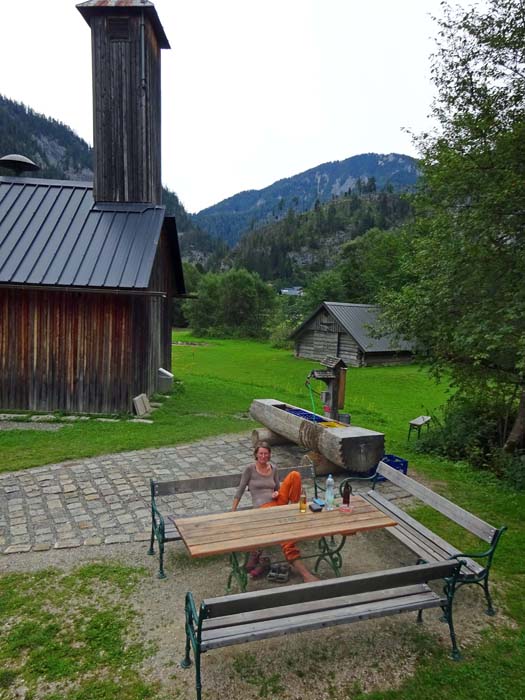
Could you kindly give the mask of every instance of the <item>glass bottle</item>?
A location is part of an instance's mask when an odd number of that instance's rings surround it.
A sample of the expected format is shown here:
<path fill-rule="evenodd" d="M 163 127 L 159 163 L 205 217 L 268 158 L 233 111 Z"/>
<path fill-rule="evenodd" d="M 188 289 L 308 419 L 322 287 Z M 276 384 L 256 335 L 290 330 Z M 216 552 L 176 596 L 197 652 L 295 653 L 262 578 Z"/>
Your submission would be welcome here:
<path fill-rule="evenodd" d="M 351 510 L 350 501 L 352 490 L 350 483 L 346 481 L 343 487 L 342 494 L 342 505 L 340 506 L 340 510 L 348 512 Z"/>
<path fill-rule="evenodd" d="M 343 505 L 349 507 L 350 503 L 351 488 L 349 483 L 350 482 L 346 481 L 343 488 L 342 499 L 342 501 Z"/>
<path fill-rule="evenodd" d="M 304 486 L 301 491 L 299 502 L 299 509 L 301 513 L 306 513 L 307 507 L 307 497 L 306 492 Z"/>

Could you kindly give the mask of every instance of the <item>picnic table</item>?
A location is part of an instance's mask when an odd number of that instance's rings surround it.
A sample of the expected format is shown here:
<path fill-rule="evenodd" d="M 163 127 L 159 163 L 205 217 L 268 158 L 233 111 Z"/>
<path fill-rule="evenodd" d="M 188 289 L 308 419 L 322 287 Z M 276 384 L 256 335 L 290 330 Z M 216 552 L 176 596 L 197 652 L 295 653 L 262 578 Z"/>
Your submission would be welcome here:
<path fill-rule="evenodd" d="M 191 557 L 201 557 L 220 554 L 230 554 L 231 572 L 228 581 L 228 590 L 234 578 L 243 592 L 247 589 L 247 578 L 243 562 L 239 561 L 238 553 L 247 553 L 255 549 L 268 547 L 290 541 L 320 540 L 315 569 L 316 571 L 323 560 L 330 565 L 336 576 L 340 575 L 342 560 L 340 553 L 346 541 L 346 536 L 385 527 L 395 526 L 396 522 L 359 496 L 353 496 L 349 512 L 337 509 L 313 513 L 308 508 L 306 513 L 301 513 L 297 504 L 232 512 L 213 513 L 191 517 L 177 517 L 173 520 Z M 334 537 L 340 535 L 341 539 L 337 541 Z"/>

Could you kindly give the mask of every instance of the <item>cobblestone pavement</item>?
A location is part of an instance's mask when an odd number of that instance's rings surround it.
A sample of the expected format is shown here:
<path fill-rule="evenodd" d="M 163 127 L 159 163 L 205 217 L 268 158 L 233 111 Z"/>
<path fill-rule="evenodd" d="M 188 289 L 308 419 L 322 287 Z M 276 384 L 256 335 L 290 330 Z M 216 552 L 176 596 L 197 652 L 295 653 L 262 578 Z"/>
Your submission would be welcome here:
<path fill-rule="evenodd" d="M 214 474 L 239 473 L 252 457 L 251 433 L 221 436 L 179 446 L 128 452 L 60 463 L 0 475 L 0 550 L 3 554 L 149 540 L 150 531 L 149 478 L 168 480 Z M 298 465 L 305 451 L 292 445 L 273 448 L 273 461 L 280 466 Z M 219 511 L 231 505 L 233 491 L 207 494 Z M 179 512 L 188 512 L 195 504 L 193 494 L 183 494 L 177 506 Z"/>

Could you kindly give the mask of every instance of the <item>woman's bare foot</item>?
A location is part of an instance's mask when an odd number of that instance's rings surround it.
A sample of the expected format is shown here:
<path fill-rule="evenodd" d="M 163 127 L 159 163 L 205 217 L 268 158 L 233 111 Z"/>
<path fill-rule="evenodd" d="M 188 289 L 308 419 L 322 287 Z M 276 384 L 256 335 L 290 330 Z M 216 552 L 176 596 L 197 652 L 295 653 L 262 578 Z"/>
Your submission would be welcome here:
<path fill-rule="evenodd" d="M 305 565 L 300 559 L 295 559 L 291 565 L 294 571 L 298 574 L 303 577 L 303 582 L 312 582 L 319 581 L 319 578 L 314 575 Z"/>

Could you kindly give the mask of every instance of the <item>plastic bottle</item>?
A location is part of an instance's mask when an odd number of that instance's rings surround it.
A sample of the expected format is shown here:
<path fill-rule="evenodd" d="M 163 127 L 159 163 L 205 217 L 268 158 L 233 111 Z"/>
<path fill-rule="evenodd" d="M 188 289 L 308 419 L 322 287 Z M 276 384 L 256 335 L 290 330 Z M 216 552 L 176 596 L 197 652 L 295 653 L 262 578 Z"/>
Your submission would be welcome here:
<path fill-rule="evenodd" d="M 333 510 L 334 498 L 334 480 L 331 474 L 329 474 L 326 480 L 326 488 L 325 492 L 326 510 L 328 511 Z"/>

